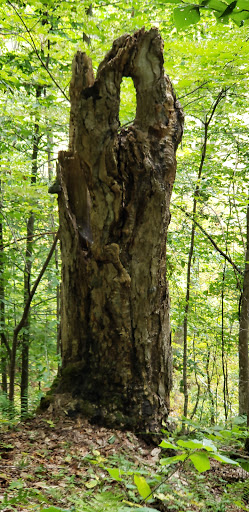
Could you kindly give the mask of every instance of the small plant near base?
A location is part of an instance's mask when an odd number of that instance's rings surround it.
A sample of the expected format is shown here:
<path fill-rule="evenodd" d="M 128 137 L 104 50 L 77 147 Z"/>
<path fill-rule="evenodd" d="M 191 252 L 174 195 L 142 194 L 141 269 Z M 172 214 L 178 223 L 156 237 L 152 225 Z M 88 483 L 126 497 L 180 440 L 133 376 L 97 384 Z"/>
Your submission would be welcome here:
<path fill-rule="evenodd" d="M 188 460 L 192 462 L 197 471 L 201 473 L 206 471 L 210 469 L 210 459 L 214 459 L 220 462 L 234 465 L 239 466 L 239 463 L 225 456 L 218 452 L 217 448 L 211 439 L 203 438 L 202 440 L 194 439 L 186 440 L 180 439 L 174 444 L 166 440 L 162 441 L 159 446 L 166 449 L 175 450 L 177 453 L 180 449 L 180 453 L 166 458 L 162 458 L 160 462 L 161 465 L 165 465 L 174 464 L 178 462 L 184 462 Z"/>
<path fill-rule="evenodd" d="M 240 507 L 240 510 L 249 510 L 243 499 L 242 485 L 240 493 L 235 495 L 232 489 L 226 488 L 224 493 L 219 495 L 218 500 L 210 485 L 206 481 L 203 474 L 211 469 L 210 460 L 216 461 L 222 465 L 227 464 L 235 468 L 241 467 L 246 469 L 248 464 L 246 460 L 242 458 L 235 460 L 229 456 L 228 448 L 242 447 L 244 437 L 248 435 L 240 425 L 236 424 L 230 430 L 223 427 L 205 429 L 205 437 L 200 426 L 191 424 L 196 437 L 193 437 L 193 432 L 183 438 L 177 438 L 177 433 L 174 437 L 171 432 L 163 431 L 168 438 L 164 439 L 159 445 L 161 449 L 171 453 L 168 457 L 161 457 L 159 470 L 151 475 L 147 467 L 140 470 L 125 466 L 113 467 L 106 466 L 106 461 L 96 454 L 91 463 L 102 467 L 108 474 L 106 480 L 113 480 L 120 484 L 122 488 L 126 489 L 127 499 L 122 501 L 129 506 L 127 510 L 131 511 L 135 510 L 146 511 L 157 510 L 158 503 L 163 503 L 168 511 L 176 512 L 183 512 L 193 510 L 189 507 L 192 503 L 194 512 L 199 509 L 205 512 L 211 509 L 215 512 L 226 512 L 231 506 Z M 224 481 L 224 487 L 228 483 Z M 123 511 L 122 507 L 117 510 Z"/>
<path fill-rule="evenodd" d="M 48 445 L 42 446 L 34 451 L 35 463 L 33 467 L 33 458 L 29 459 L 27 452 L 22 452 L 23 458 L 18 461 L 18 470 L 25 478 L 16 478 L 10 483 L 6 480 L 6 491 L 0 502 L 0 510 L 12 510 L 18 507 L 35 512 L 195 512 L 230 512 L 249 511 L 249 494 L 247 482 L 242 480 L 246 478 L 247 460 L 243 458 L 242 448 L 248 433 L 243 425 L 235 423 L 231 429 L 220 427 L 208 428 L 189 422 L 187 435 L 180 437 L 178 432 L 163 431 L 164 438 L 158 448 L 154 448 L 156 455 L 147 448 L 145 459 L 142 447 L 135 455 L 115 452 L 111 455 L 105 450 L 90 448 L 88 452 L 83 456 L 68 438 L 63 444 L 58 466 Z M 46 419 L 46 435 L 54 441 L 54 424 Z M 4 452 L 13 447 L 7 438 L 1 447 Z M 115 440 L 115 434 L 108 439 L 110 446 Z M 49 463 L 50 475 L 48 479 L 46 461 Z M 232 459 L 238 454 L 237 460 Z M 4 472 L 1 476 L 4 482 Z"/>

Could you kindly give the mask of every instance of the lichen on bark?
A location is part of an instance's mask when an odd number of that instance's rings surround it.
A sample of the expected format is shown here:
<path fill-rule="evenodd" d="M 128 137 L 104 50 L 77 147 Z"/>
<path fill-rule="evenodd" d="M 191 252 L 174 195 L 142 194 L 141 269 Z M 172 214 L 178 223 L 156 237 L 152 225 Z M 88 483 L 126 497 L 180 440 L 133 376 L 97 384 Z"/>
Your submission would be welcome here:
<path fill-rule="evenodd" d="M 73 63 L 70 90 L 71 106 L 69 151 L 59 153 L 58 177 L 60 190 L 58 195 L 62 265 L 62 300 L 61 323 L 62 349 L 62 373 L 53 396 L 53 408 L 60 403 L 72 413 L 83 413 L 92 420 L 108 425 L 136 429 L 154 429 L 168 416 L 171 381 L 171 358 L 168 289 L 166 279 L 166 236 L 170 218 L 169 205 L 176 168 L 175 152 L 182 135 L 183 115 L 169 79 L 164 73 L 162 40 L 156 28 L 149 31 L 141 30 L 132 35 L 125 35 L 115 41 L 112 48 L 100 65 L 95 79 L 90 59 L 85 53 L 77 52 Z M 132 77 L 135 86 L 137 102 L 136 117 L 131 127 L 119 129 L 120 85 L 124 76 Z"/>

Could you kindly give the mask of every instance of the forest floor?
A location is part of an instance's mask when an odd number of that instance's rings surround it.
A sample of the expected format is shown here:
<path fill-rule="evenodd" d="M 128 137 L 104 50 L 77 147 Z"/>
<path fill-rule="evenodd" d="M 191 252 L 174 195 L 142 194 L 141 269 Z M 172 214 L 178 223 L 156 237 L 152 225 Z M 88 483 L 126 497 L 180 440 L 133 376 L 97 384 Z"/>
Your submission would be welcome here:
<path fill-rule="evenodd" d="M 0 510 L 7 512 L 14 510 L 21 511 L 42 511 L 55 512 L 62 510 L 81 512 L 126 512 L 130 511 L 191 512 L 201 511 L 230 512 L 249 510 L 247 499 L 247 488 L 249 496 L 249 474 L 239 468 L 215 461 L 211 463 L 211 469 L 201 474 L 187 464 L 182 467 L 171 465 L 166 468 L 159 463 L 161 456 L 165 456 L 165 450 L 146 443 L 132 433 L 110 430 L 92 425 L 81 419 L 73 420 L 66 418 L 55 420 L 47 416 L 39 416 L 9 428 L 3 427 L 0 432 Z M 155 491 L 152 498 L 144 503 L 134 482 L 134 474 L 141 478 L 140 483 L 147 482 Z"/>

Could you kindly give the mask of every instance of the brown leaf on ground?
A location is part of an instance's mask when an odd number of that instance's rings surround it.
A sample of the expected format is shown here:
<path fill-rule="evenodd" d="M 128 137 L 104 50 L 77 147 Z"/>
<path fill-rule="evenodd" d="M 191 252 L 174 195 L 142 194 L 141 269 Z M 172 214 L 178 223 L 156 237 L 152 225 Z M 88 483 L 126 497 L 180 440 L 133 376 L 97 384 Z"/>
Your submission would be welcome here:
<path fill-rule="evenodd" d="M 51 421 L 51 417 L 39 416 L 35 418 L 19 424 L 14 428 L 0 432 L 0 484 L 1 488 L 0 499 L 0 510 L 7 512 L 11 510 L 23 511 L 39 510 L 39 502 L 42 493 L 46 498 L 48 504 L 40 505 L 45 508 L 52 504 L 59 507 L 69 509 L 73 504 L 68 500 L 72 487 L 86 490 L 105 485 L 107 476 L 109 479 L 109 490 L 115 485 L 122 485 L 111 478 L 103 466 L 110 466 L 110 457 L 116 457 L 116 467 L 119 467 L 118 458 L 122 457 L 133 464 L 134 470 L 147 468 L 148 474 L 152 473 L 156 474 L 161 451 L 160 447 L 150 446 L 130 432 L 115 431 L 90 424 L 87 420 L 78 418 L 76 421 L 66 418 Z M 219 500 L 224 488 L 224 482 L 232 483 L 243 479 L 240 468 L 220 464 L 214 460 L 208 473 L 207 479 L 211 483 L 210 492 L 215 499 Z M 172 481 L 172 488 L 181 484 L 183 488 L 188 486 L 188 469 L 184 468 L 184 472 L 178 471 Z M 13 502 L 10 508 L 4 508 L 4 496 L 7 491 L 9 499 L 19 493 L 23 497 L 24 503 L 20 504 Z M 150 505 L 159 510 L 167 510 L 167 496 L 163 502 L 159 489 L 155 503 Z M 25 492 L 33 492 L 33 504 L 29 501 L 25 506 Z M 192 500 L 191 508 L 185 510 L 197 511 L 201 509 Z M 232 504 L 228 512 L 236 512 L 243 510 Z M 177 512 L 176 508 L 170 508 L 172 512 Z M 128 494 L 126 502 L 130 502 Z"/>

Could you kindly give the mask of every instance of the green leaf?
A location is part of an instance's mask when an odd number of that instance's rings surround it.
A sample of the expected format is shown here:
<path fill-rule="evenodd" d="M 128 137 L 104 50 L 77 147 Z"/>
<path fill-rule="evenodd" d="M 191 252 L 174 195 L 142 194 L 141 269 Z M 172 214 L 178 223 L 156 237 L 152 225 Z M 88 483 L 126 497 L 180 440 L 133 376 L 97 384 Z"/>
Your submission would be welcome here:
<path fill-rule="evenodd" d="M 227 8 L 227 4 L 224 2 L 220 0 L 210 0 L 208 3 L 208 7 L 216 11 L 221 12 L 225 12 L 223 11 Z"/>
<path fill-rule="evenodd" d="M 245 10 L 249 10 L 249 0 L 238 0 L 237 3 L 237 8 Z"/>
<path fill-rule="evenodd" d="M 232 436 L 232 432 L 229 430 L 220 430 L 219 432 L 219 436 L 220 436 L 225 439 L 230 439 Z"/>
<path fill-rule="evenodd" d="M 199 473 L 206 471 L 210 469 L 210 462 L 208 456 L 207 457 L 206 453 L 200 452 L 199 453 L 195 453 L 190 455 L 190 459 L 193 463 L 198 472 L 201 472 Z"/>
<path fill-rule="evenodd" d="M 205 438 L 203 440 L 203 448 L 208 451 L 216 452 L 217 451 L 217 447 L 215 445 L 212 441 L 212 440 Z"/>
<path fill-rule="evenodd" d="M 148 507 L 131 507 L 133 508 L 127 507 L 121 508 L 122 512 L 159 512 L 158 509 L 156 509 Z"/>
<path fill-rule="evenodd" d="M 200 14 L 199 9 L 198 7 L 186 6 L 188 7 L 176 7 L 173 12 L 174 16 L 174 21 L 177 29 L 183 29 L 188 27 L 189 25 L 194 24 L 198 22 L 200 18 Z"/>
<path fill-rule="evenodd" d="M 231 15 L 231 19 L 240 27 L 242 22 L 249 19 L 249 12 L 247 12 L 243 10 L 244 11 L 235 12 Z M 246 261 L 245 263 L 247 263 Z"/>
<path fill-rule="evenodd" d="M 189 449 L 202 449 L 203 447 L 203 442 L 196 439 L 186 441 L 179 439 L 181 440 L 177 441 L 177 445 L 184 448 Z"/>
<path fill-rule="evenodd" d="M 241 510 L 249 512 L 248 511 L 248 507 L 245 507 L 241 501 L 237 500 L 235 500 L 234 503 L 236 505 L 239 507 L 240 507 Z"/>
<path fill-rule="evenodd" d="M 165 440 L 164 440 L 158 445 L 161 447 L 167 449 L 167 448 L 177 450 L 178 448 L 177 446 Z"/>
<path fill-rule="evenodd" d="M 189 456 L 185 453 L 176 456 L 164 458 L 161 459 L 160 462 L 161 465 L 166 465 L 174 463 L 181 461 L 183 461 Z"/>
<path fill-rule="evenodd" d="M 68 510 L 55 507 L 52 506 L 48 508 L 43 508 L 39 511 L 42 512 L 69 512 Z"/>
<path fill-rule="evenodd" d="M 99 482 L 95 479 L 93 479 L 87 482 L 85 482 L 85 486 L 89 489 L 93 489 L 98 483 Z"/>
<path fill-rule="evenodd" d="M 238 460 L 237 462 L 239 462 L 239 464 L 245 471 L 249 472 L 249 462 L 247 461 Z"/>
<path fill-rule="evenodd" d="M 212 454 L 212 458 L 216 459 L 216 460 L 221 462 L 230 464 L 234 465 L 239 466 L 239 464 L 238 462 L 231 459 L 225 456 L 218 453 L 214 454 Z"/>
<path fill-rule="evenodd" d="M 105 468 L 108 472 L 111 477 L 112 478 L 117 481 L 122 481 L 122 478 L 120 476 L 122 472 L 122 471 L 118 469 L 120 468 Z"/>
<path fill-rule="evenodd" d="M 115 442 L 116 438 L 115 434 L 114 436 L 113 434 L 108 440 L 108 444 L 113 444 Z"/>
<path fill-rule="evenodd" d="M 144 499 L 146 499 L 149 494 L 151 494 L 151 490 L 144 477 L 140 475 L 135 474 L 134 477 L 134 482 L 137 488 L 139 493 L 142 497 Z"/>
<path fill-rule="evenodd" d="M 236 6 L 237 2 L 237 0 L 235 0 L 229 4 L 224 11 L 219 17 L 222 18 L 228 16 L 232 13 Z"/>
<path fill-rule="evenodd" d="M 9 489 L 23 489 L 24 485 L 23 481 L 20 479 L 16 480 L 13 480 L 9 486 Z"/>

